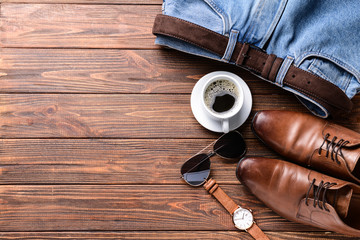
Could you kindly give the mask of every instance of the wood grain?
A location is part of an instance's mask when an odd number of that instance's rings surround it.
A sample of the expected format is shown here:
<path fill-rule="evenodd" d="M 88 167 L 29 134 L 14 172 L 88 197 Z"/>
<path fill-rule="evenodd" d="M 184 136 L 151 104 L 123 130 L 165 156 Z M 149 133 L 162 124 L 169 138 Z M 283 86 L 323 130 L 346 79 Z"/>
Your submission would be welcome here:
<path fill-rule="evenodd" d="M 128 140 L 106 139 L 4 139 L 0 141 L 0 184 L 131 184 L 181 184 L 185 183 L 180 179 L 180 168 L 186 160 L 210 144 L 214 139 L 142 139 Z M 221 184 L 235 184 L 239 183 L 235 175 L 237 161 L 228 161 L 215 156 L 211 158 L 212 166 L 212 176 Z M 247 139 L 248 148 L 247 156 L 259 156 L 282 159 L 256 139 Z M 207 151 L 212 150 L 208 147 Z"/>
<path fill-rule="evenodd" d="M 102 137 L 111 138 L 204 138 L 215 136 L 199 124 L 193 116 L 190 107 L 190 95 L 142 94 L 123 94 L 117 95 L 87 94 L 0 94 L 0 101 L 0 127 L 0 137 L 5 138 L 52 138 L 56 137 L 67 138 L 98 138 Z M 295 97 L 287 93 L 281 97 L 276 95 L 257 95 L 254 99 L 253 111 L 246 124 L 240 128 L 245 138 L 253 137 L 250 128 L 250 120 L 256 111 L 268 109 L 277 109 L 301 111 L 306 112 L 305 108 L 298 103 Z M 341 119 L 346 126 L 360 132 L 359 115 L 360 108 L 356 107 L 347 119 Z"/>
<path fill-rule="evenodd" d="M 70 137 L 81 138 L 93 137 L 130 138 L 204 138 L 215 135 L 199 125 L 192 114 L 190 106 L 190 95 L 134 94 L 125 95 L 81 94 L 25 94 L 2 94 L 0 98 L 1 112 L 0 127 L 0 137 L 5 138 L 36 138 L 61 137 L 66 138 Z M 302 107 L 297 102 L 290 100 L 293 96 L 285 96 L 281 98 L 273 96 L 255 98 L 254 111 L 260 107 L 276 108 L 276 106 L 286 106 L 291 109 Z M 250 137 L 250 129 L 246 129 L 245 137 Z"/>
<path fill-rule="evenodd" d="M 102 95 L 94 94 L 78 95 L 58 94 L 46 95 L 42 94 L 38 95 L 18 95 L 0 95 L 1 115 L 1 132 L 0 136 L 4 138 L 11 137 L 19 138 L 24 137 L 97 137 L 146 138 L 163 137 L 167 138 L 176 137 L 186 137 L 207 133 L 196 121 L 192 116 L 189 101 L 189 95 Z"/>
<path fill-rule="evenodd" d="M 229 214 L 216 200 L 202 188 L 196 188 L 185 185 L 96 185 L 32 185 L 0 186 L 0 231 L 87 231 L 96 230 L 107 231 L 122 230 L 126 231 L 155 230 L 167 231 L 172 230 L 180 231 L 217 230 L 236 230 Z M 318 229 L 287 221 L 271 211 L 260 202 L 244 187 L 239 185 L 222 185 L 223 190 L 237 202 L 252 209 L 257 223 L 263 230 L 280 231 L 320 231 Z"/>
<path fill-rule="evenodd" d="M 118 232 L 108 232 L 105 231 L 101 232 L 8 232 L 0 233 L 0 239 L 22 239 L 26 238 L 35 239 L 98 239 L 107 239 L 112 240 L 116 239 L 131 240 L 139 239 L 148 240 L 167 240 L 165 239 L 184 240 L 194 239 L 201 240 L 217 240 L 221 239 L 232 240 L 254 240 L 251 236 L 245 232 L 241 231 L 152 231 L 130 232 L 126 231 Z M 265 232 L 271 240 L 286 240 L 290 239 L 311 240 L 318 240 L 322 239 L 331 240 L 357 240 L 358 238 L 338 234 L 329 232 L 273 232 L 267 231 Z"/>
<path fill-rule="evenodd" d="M 126 50 L 104 49 L 37 49 L 5 48 L 0 50 L 0 74 L 1 92 L 40 93 L 146 93 L 191 93 L 196 81 L 209 72 L 218 71 L 229 71 L 237 74 L 245 80 L 251 89 L 253 94 L 280 94 L 283 90 L 276 86 L 265 82 L 246 71 L 237 67 L 217 61 L 198 57 L 173 50 Z"/>
<path fill-rule="evenodd" d="M 17 4 L 3 3 L 1 6 L 1 14 L 0 21 L 1 31 L 0 46 L 5 47 L 49 47 L 62 48 L 66 47 L 79 48 L 155 48 L 154 41 L 155 37 L 151 32 L 155 16 L 161 12 L 161 6 L 157 5 L 94 5 L 62 4 Z"/>

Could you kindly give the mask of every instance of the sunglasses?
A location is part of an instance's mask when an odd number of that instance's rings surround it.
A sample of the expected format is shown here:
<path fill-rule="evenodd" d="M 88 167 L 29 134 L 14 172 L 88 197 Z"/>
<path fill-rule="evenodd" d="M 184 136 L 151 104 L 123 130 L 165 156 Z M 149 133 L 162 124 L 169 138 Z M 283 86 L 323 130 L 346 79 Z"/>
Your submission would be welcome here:
<path fill-rule="evenodd" d="M 226 159 L 239 159 L 245 155 L 246 151 L 246 145 L 244 139 L 240 133 L 236 131 L 232 131 L 223 135 L 204 149 L 189 159 L 182 165 L 181 169 L 181 173 L 182 177 L 189 185 L 194 186 L 200 186 L 205 183 L 208 178 L 210 174 L 210 158 L 215 155 L 219 156 Z M 208 153 L 204 153 L 205 150 L 212 146 L 213 144 L 213 150 Z"/>

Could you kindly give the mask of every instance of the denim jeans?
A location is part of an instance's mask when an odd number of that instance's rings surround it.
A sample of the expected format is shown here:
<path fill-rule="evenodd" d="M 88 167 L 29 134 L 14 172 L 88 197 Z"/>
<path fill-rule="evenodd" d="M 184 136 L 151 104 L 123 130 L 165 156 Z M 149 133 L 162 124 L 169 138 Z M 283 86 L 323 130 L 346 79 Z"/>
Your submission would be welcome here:
<path fill-rule="evenodd" d="M 295 94 L 298 98 L 311 112 L 321 117 L 328 117 L 329 113 L 327 109 L 319 103 L 290 87 L 282 85 L 282 81 L 290 64 L 316 75 L 336 85 L 351 99 L 360 91 L 360 1 L 356 0 L 348 0 L 344 1 L 336 0 L 329 1 L 309 0 L 235 0 L 164 0 L 163 7 L 163 14 L 179 18 L 199 25 L 226 36 L 233 42 L 246 42 L 264 50 L 269 54 L 274 54 L 284 59 L 281 68 L 277 75 L 275 84 Z M 158 35 L 155 43 L 188 53 L 234 64 L 227 52 L 222 57 L 211 52 L 181 40 L 166 36 Z"/>

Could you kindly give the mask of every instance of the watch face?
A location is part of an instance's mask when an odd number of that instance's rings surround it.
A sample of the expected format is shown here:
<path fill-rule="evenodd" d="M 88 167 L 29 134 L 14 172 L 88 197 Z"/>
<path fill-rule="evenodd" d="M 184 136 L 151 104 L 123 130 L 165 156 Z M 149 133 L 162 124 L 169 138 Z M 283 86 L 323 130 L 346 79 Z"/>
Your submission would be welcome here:
<path fill-rule="evenodd" d="M 233 220 L 236 227 L 241 230 L 245 230 L 251 227 L 253 223 L 253 216 L 251 212 L 247 209 L 242 208 L 238 208 L 234 213 L 233 216 Z"/>

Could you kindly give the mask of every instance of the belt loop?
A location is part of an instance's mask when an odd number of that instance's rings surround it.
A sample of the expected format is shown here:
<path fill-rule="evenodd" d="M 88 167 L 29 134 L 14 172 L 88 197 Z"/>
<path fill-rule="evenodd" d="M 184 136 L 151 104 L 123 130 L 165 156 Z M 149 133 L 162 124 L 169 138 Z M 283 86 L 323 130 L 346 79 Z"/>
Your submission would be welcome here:
<path fill-rule="evenodd" d="M 283 87 L 283 81 L 285 77 L 285 76 L 294 60 L 295 59 L 291 56 L 287 56 L 284 60 L 280 68 L 275 81 L 275 84 L 281 87 Z"/>
<path fill-rule="evenodd" d="M 247 54 L 250 48 L 250 44 L 246 43 L 243 43 L 240 51 L 236 61 L 236 65 L 243 65 L 244 61 L 247 56 Z"/>
<path fill-rule="evenodd" d="M 231 30 L 227 46 L 224 54 L 221 60 L 228 63 L 229 62 L 231 58 L 237 42 L 238 34 L 239 36 L 239 31 L 235 30 Z"/>

